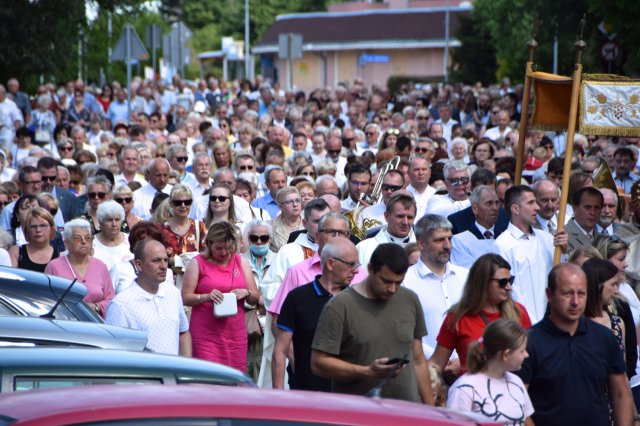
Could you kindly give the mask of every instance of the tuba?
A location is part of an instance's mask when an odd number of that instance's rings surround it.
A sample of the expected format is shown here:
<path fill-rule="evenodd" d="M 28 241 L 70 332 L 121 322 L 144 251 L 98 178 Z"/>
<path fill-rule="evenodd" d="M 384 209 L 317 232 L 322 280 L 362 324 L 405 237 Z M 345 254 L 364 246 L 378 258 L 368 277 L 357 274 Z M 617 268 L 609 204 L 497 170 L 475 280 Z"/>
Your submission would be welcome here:
<path fill-rule="evenodd" d="M 382 183 L 385 176 L 390 170 L 394 170 L 398 168 L 400 161 L 400 156 L 395 156 L 388 162 L 384 164 L 380 170 L 378 178 L 370 195 L 362 193 L 356 207 L 352 210 L 344 214 L 349 223 L 351 231 L 358 239 L 363 240 L 367 238 L 367 231 L 372 228 L 382 225 L 382 223 L 374 219 L 364 219 L 361 227 L 360 224 L 360 214 L 365 207 L 365 206 L 360 203 L 363 201 L 370 205 L 374 205 L 382 201 Z"/>

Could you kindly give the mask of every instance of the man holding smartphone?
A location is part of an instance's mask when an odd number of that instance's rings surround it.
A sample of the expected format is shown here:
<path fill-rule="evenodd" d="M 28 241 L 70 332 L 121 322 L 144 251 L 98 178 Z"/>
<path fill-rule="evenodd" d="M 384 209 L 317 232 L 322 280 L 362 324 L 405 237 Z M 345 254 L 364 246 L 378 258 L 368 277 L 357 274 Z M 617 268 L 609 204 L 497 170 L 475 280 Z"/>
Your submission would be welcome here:
<path fill-rule="evenodd" d="M 421 339 L 427 332 L 420 303 L 415 293 L 400 286 L 408 267 L 408 258 L 403 248 L 393 243 L 380 244 L 373 253 L 368 268 L 369 275 L 366 280 L 347 289 L 332 298 L 325 306 L 319 319 L 312 346 L 311 366 L 313 374 L 331 379 L 333 392 L 365 395 L 385 380 L 380 393 L 385 398 L 401 399 L 433 405 L 433 398 L 426 359 L 423 354 Z M 403 359 L 409 359 L 409 364 L 404 366 Z"/>

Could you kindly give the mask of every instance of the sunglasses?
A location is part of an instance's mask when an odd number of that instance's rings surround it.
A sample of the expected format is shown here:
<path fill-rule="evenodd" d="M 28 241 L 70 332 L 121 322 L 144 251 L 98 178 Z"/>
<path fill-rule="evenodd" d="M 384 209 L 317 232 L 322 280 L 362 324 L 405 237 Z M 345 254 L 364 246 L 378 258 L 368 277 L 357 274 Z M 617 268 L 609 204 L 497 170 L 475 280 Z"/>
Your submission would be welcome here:
<path fill-rule="evenodd" d="M 386 184 L 382 184 L 380 188 L 384 191 L 392 191 L 394 192 L 399 190 L 403 188 L 402 187 L 401 185 L 394 185 Z"/>
<path fill-rule="evenodd" d="M 240 170 L 254 170 L 254 166 L 252 165 L 242 165 L 237 168 Z"/>
<path fill-rule="evenodd" d="M 57 176 L 41 176 L 41 178 L 43 181 L 54 182 L 57 178 Z"/>
<path fill-rule="evenodd" d="M 68 152 L 73 151 L 73 147 L 59 147 L 58 149 L 59 151 L 63 151 Z"/>
<path fill-rule="evenodd" d="M 269 242 L 270 238 L 270 236 L 268 235 L 249 235 L 249 241 L 252 243 L 256 243 L 260 242 L 264 244 Z"/>
<path fill-rule="evenodd" d="M 187 162 L 188 158 L 189 157 L 176 157 L 176 160 L 179 162 Z"/>
<path fill-rule="evenodd" d="M 499 279 L 491 278 L 498 283 L 499 287 L 503 289 L 507 287 L 507 285 L 513 285 L 513 284 L 515 280 L 515 276 L 511 275 L 510 278 L 505 278 Z"/>
<path fill-rule="evenodd" d="M 177 207 L 182 206 L 186 206 L 188 207 L 192 205 L 192 199 L 189 199 L 185 200 L 172 200 L 171 202 L 173 206 Z"/>
<path fill-rule="evenodd" d="M 132 201 L 132 197 L 126 197 L 124 198 L 114 198 L 115 201 L 120 204 L 130 203 Z"/>
<path fill-rule="evenodd" d="M 469 184 L 470 180 L 469 178 L 452 178 L 454 179 L 448 179 L 452 186 L 465 185 Z"/>
<path fill-rule="evenodd" d="M 210 202 L 220 202 L 222 203 L 228 200 L 230 198 L 226 196 L 219 196 L 211 195 L 209 198 Z"/>
<path fill-rule="evenodd" d="M 88 198 L 97 198 L 101 200 L 103 200 L 105 199 L 107 195 L 106 192 L 90 192 L 86 195 L 88 195 Z"/>
<path fill-rule="evenodd" d="M 414 153 L 425 153 L 430 151 L 430 149 L 425 147 L 415 147 L 414 151 L 416 152 Z"/>

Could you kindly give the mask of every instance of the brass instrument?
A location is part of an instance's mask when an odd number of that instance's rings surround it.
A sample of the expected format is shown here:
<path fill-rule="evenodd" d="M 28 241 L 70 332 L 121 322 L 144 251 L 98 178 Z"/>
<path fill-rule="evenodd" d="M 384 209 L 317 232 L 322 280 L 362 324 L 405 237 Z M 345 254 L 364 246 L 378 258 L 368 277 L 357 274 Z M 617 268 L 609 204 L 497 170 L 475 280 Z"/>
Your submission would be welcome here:
<path fill-rule="evenodd" d="M 363 192 L 355 208 L 350 211 L 345 213 L 345 217 L 348 219 L 351 231 L 355 236 L 361 240 L 366 239 L 367 231 L 372 228 L 382 225 L 381 221 L 367 218 L 363 220 L 362 226 L 359 225 L 360 221 L 360 213 L 366 206 L 361 204 L 361 200 L 370 205 L 380 203 L 382 199 L 382 183 L 385 176 L 390 170 L 394 170 L 398 168 L 400 161 L 400 156 L 395 156 L 388 162 L 383 165 L 379 172 L 378 178 L 370 195 Z"/>

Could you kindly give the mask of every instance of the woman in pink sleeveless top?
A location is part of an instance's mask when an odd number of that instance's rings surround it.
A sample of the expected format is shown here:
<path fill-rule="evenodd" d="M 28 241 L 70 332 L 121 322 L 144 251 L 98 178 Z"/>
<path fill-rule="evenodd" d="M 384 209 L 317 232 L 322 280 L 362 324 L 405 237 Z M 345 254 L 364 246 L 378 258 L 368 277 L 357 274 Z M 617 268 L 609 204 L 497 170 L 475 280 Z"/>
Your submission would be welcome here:
<path fill-rule="evenodd" d="M 245 301 L 252 306 L 261 299 L 252 274 L 250 264 L 237 253 L 241 238 L 237 227 L 227 222 L 220 222 L 211 225 L 206 236 L 206 248 L 202 253 L 194 258 L 185 271 L 182 294 L 184 304 L 193 307 L 190 322 L 190 329 L 193 345 L 193 357 L 223 364 L 246 372 L 247 338 L 243 305 Z M 214 316 L 213 305 L 222 303 L 225 293 L 232 293 L 236 296 L 237 311 L 235 315 L 220 317 Z"/>

